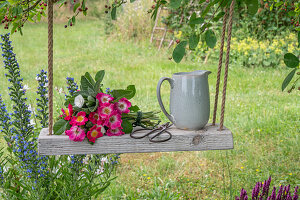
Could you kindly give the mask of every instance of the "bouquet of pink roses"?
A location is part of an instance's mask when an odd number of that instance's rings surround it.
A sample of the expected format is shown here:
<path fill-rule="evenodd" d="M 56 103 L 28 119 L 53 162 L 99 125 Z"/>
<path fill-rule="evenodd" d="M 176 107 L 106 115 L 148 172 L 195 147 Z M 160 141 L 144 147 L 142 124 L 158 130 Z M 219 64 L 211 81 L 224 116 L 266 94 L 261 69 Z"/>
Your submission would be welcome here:
<path fill-rule="evenodd" d="M 137 125 L 141 126 L 152 127 L 159 123 L 159 118 L 157 117 L 155 112 L 149 112 L 143 113 L 140 111 L 138 106 L 133 106 L 129 99 L 133 98 L 136 92 L 134 85 L 130 85 L 124 90 L 109 90 L 104 93 L 102 89 L 102 83 L 105 73 L 103 69 L 96 74 L 95 81 L 88 72 L 83 76 L 81 78 L 80 90 L 71 92 L 73 93 L 67 97 L 65 105 L 67 108 L 62 108 L 62 115 L 60 115 L 58 121 L 55 123 L 53 128 L 54 134 L 60 134 L 64 133 L 69 136 L 69 139 L 73 141 L 82 141 L 87 137 L 88 141 L 93 144 L 99 138 L 105 135 L 110 136 L 118 136 L 132 132 L 133 126 Z"/>

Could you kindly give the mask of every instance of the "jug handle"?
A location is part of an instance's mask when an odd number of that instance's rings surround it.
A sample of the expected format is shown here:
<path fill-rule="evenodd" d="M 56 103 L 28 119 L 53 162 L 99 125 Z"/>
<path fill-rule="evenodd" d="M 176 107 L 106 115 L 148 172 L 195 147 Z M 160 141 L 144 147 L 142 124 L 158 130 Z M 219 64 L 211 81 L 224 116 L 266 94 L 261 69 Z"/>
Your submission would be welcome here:
<path fill-rule="evenodd" d="M 167 80 L 169 83 L 172 89 L 174 86 L 174 80 L 170 78 L 166 77 L 162 77 L 159 81 L 158 83 L 156 93 L 157 91 L 157 97 L 159 104 L 161 108 L 161 109 L 165 115 L 171 122 L 175 124 L 175 122 L 174 117 L 167 112 L 163 104 L 161 97 L 161 86 L 163 82 L 163 81 Z"/>

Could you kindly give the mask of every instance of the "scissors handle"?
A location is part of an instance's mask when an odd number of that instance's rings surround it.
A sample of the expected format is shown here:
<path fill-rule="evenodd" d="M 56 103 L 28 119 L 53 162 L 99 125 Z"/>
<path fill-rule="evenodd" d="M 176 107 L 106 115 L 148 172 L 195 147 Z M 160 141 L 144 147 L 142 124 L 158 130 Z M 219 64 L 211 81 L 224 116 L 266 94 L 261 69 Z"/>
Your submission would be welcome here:
<path fill-rule="evenodd" d="M 153 129 L 155 130 L 147 129 L 140 129 L 136 130 L 130 133 L 130 136 L 135 139 L 141 139 L 149 135 L 155 131 L 157 130 Z M 142 131 L 146 131 L 147 130 L 151 130 L 151 131 L 147 133 L 140 136 L 136 136 L 133 134 L 135 134 Z"/>
<path fill-rule="evenodd" d="M 156 143 L 163 142 L 170 140 L 172 138 L 172 134 L 168 131 L 166 130 L 169 128 L 173 125 L 172 123 L 168 122 L 167 123 L 162 125 L 159 127 L 152 130 L 153 129 L 146 129 L 148 128 L 140 129 L 136 130 L 131 133 L 130 132 L 130 137 L 134 138 L 135 139 L 141 139 L 146 137 L 157 131 L 159 132 L 155 134 L 155 135 L 149 138 L 149 141 L 152 142 Z M 168 138 L 160 140 L 154 140 L 154 139 L 164 133 L 166 133 L 170 136 Z M 138 136 L 134 135 L 138 132 L 145 131 L 148 130 L 150 130 L 151 131 L 140 136 Z"/>
<path fill-rule="evenodd" d="M 172 138 L 172 134 L 168 131 L 167 130 L 163 130 L 159 132 L 152 137 L 148 139 L 150 140 L 148 141 L 155 143 L 165 142 L 171 139 Z M 166 133 L 170 136 L 168 138 L 160 140 L 154 140 L 155 138 L 164 133 Z"/>

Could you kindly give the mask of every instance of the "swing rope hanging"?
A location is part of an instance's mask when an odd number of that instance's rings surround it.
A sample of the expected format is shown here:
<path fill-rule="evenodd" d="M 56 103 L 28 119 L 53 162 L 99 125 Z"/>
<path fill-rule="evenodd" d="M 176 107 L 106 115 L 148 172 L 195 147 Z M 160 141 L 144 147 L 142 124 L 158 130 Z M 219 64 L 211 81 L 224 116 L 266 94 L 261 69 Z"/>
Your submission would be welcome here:
<path fill-rule="evenodd" d="M 227 7 L 225 10 L 225 14 L 223 18 L 223 25 L 221 37 L 220 53 L 217 77 L 215 98 L 213 116 L 213 121 L 211 125 L 206 125 L 203 130 L 195 131 L 182 130 L 174 128 L 167 129 L 172 135 L 171 139 L 162 143 L 152 143 L 149 139 L 151 136 L 136 140 L 131 138 L 129 134 L 116 137 L 112 137 L 104 136 L 93 145 L 91 145 L 86 141 L 80 142 L 80 143 L 69 140 L 68 136 L 64 135 L 52 135 L 53 125 L 53 6 L 54 0 L 48 0 L 48 78 L 49 84 L 48 88 L 49 102 L 49 128 L 43 128 L 39 136 L 38 143 L 39 155 L 59 155 L 82 154 L 94 154 L 117 153 L 132 153 L 155 152 L 186 151 L 219 150 L 233 149 L 233 139 L 231 131 L 224 126 L 224 120 L 228 71 L 232 25 L 232 21 L 234 9 L 234 0 L 231 3 L 229 11 L 229 17 L 227 43 L 227 49 L 225 61 L 224 83 L 223 87 L 221 109 L 220 122 L 219 129 L 216 123 L 216 119 L 220 82 L 223 57 L 223 52 L 228 14 Z"/>

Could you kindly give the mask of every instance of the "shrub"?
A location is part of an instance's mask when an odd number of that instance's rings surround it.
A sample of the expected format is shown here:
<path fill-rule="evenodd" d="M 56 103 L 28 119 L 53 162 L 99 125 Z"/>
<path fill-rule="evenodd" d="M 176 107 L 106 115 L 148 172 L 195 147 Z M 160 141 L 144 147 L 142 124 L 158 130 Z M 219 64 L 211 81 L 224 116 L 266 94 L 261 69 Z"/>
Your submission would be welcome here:
<path fill-rule="evenodd" d="M 256 67 L 260 66 L 265 67 L 277 67 L 283 64 L 283 55 L 288 52 L 294 53 L 295 55 L 299 55 L 300 51 L 297 45 L 297 37 L 295 33 L 291 33 L 284 36 L 278 36 L 271 40 L 259 40 L 252 37 L 248 37 L 244 39 L 239 39 L 233 36 L 231 43 L 231 62 L 235 62 L 240 63 L 244 66 L 249 67 Z M 193 55 L 193 59 L 198 61 L 203 60 L 208 55 L 209 49 L 205 43 L 200 41 Z M 215 48 L 211 56 L 212 58 L 217 59 L 219 55 L 219 44 Z M 226 44 L 223 51 L 226 52 Z"/>
<path fill-rule="evenodd" d="M 37 93 L 39 97 L 37 100 L 37 113 L 32 104 L 28 106 L 26 95 L 28 88 L 23 84 L 18 63 L 9 39 L 9 34 L 1 36 L 2 41 L 1 46 L 3 53 L 4 63 L 4 67 L 7 71 L 6 76 L 11 86 L 9 88 L 11 100 L 9 105 L 13 110 L 12 114 L 9 112 L 3 99 L 0 95 L 0 129 L 7 144 L 6 151 L 2 148 L 0 152 L 0 187 L 1 189 L 0 196 L 4 199 L 91 199 L 100 195 L 109 185 L 114 178 L 111 177 L 117 163 L 118 155 L 85 155 L 63 156 L 39 156 L 37 152 L 37 137 L 41 127 L 47 126 L 48 120 L 47 110 L 48 104 L 47 87 L 48 81 L 46 72 L 42 70 L 36 77 L 39 84 Z M 77 87 L 73 79 L 67 79 L 69 95 L 73 95 L 72 90 Z M 36 119 L 40 120 L 40 123 L 35 123 Z"/>
<path fill-rule="evenodd" d="M 241 63 L 245 66 L 249 67 L 253 66 L 274 67 L 279 66 L 282 62 L 284 53 L 291 52 L 297 55 L 299 54 L 299 48 L 297 48 L 297 37 L 295 33 L 291 33 L 284 36 L 278 36 L 271 40 L 258 40 L 250 37 L 240 40 L 240 41 L 235 38 L 232 38 L 231 52 L 232 58 Z"/>

